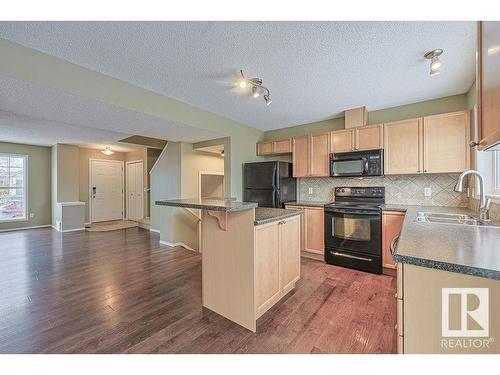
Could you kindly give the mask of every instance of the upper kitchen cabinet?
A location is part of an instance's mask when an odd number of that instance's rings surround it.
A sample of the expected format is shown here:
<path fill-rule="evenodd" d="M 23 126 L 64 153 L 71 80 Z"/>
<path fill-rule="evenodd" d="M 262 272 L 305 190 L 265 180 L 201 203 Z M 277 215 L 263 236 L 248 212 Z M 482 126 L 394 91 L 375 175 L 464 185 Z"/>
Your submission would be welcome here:
<path fill-rule="evenodd" d="M 320 133 L 308 136 L 296 137 L 292 139 L 292 151 L 293 173 L 293 177 L 314 177 L 329 176 L 329 165 L 330 143 L 330 133 Z"/>
<path fill-rule="evenodd" d="M 310 145 L 309 144 L 310 163 L 309 176 L 329 176 L 329 165 L 330 143 L 330 132 L 324 133 L 314 134 L 309 137 Z"/>
<path fill-rule="evenodd" d="M 483 150 L 488 149 L 500 150 L 500 46 L 500 22 L 490 21 L 479 22 L 478 43 L 478 62 L 477 66 L 478 90 L 479 117 L 478 121 L 479 127 L 478 131 L 479 135 L 479 149 Z"/>
<path fill-rule="evenodd" d="M 424 117 L 423 122 L 423 127 L 424 173 L 442 173 L 461 172 L 469 168 L 469 142 L 470 128 L 469 111 L 461 111 Z"/>
<path fill-rule="evenodd" d="M 261 142 L 257 143 L 257 152 L 256 150 L 257 155 L 261 156 L 264 155 L 269 155 L 273 153 L 273 141 L 263 141 L 265 142 Z"/>
<path fill-rule="evenodd" d="M 303 136 L 301 137 L 294 137 L 292 140 L 292 153 L 293 173 L 293 177 L 307 177 L 309 174 L 309 136 Z"/>
<path fill-rule="evenodd" d="M 344 152 L 348 152 L 354 150 L 354 145 L 355 129 L 347 129 L 343 130 L 335 131 L 331 132 L 331 137 L 330 141 L 331 147 L 331 152 L 333 153 Z"/>
<path fill-rule="evenodd" d="M 367 111 L 365 107 L 353 108 L 355 109 L 346 110 L 344 114 L 345 124 L 346 129 L 359 127 L 367 125 L 368 117 Z"/>
<path fill-rule="evenodd" d="M 290 153 L 292 152 L 292 140 L 289 138 L 281 140 L 265 141 L 257 142 L 257 148 L 256 152 L 258 156 L 271 155 L 276 155 Z"/>
<path fill-rule="evenodd" d="M 412 119 L 407 120 L 385 123 L 383 132 L 384 138 L 384 164 L 385 174 L 414 174 L 419 173 L 423 170 L 422 165 L 422 145 L 421 138 L 422 128 L 421 119 Z"/>
<path fill-rule="evenodd" d="M 355 128 L 355 141 L 354 145 L 355 150 L 364 150 L 379 149 L 383 148 L 383 125 L 376 125 L 364 126 Z"/>

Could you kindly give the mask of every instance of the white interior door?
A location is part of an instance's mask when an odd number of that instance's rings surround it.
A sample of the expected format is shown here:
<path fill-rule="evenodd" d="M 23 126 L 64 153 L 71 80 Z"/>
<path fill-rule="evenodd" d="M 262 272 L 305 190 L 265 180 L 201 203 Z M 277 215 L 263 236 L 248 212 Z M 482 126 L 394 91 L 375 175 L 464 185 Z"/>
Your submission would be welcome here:
<path fill-rule="evenodd" d="M 127 218 L 130 220 L 137 221 L 143 219 L 144 215 L 143 170 L 143 161 L 133 162 L 127 164 Z"/>
<path fill-rule="evenodd" d="M 90 160 L 90 181 L 91 221 L 95 222 L 115 220 L 119 220 L 123 218 L 123 163 L 118 161 Z"/>

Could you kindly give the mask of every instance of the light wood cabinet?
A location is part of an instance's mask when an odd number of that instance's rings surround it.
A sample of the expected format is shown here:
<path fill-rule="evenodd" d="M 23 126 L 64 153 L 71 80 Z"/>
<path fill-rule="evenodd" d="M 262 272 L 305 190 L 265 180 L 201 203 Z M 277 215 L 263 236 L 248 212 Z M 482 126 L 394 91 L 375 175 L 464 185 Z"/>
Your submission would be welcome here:
<path fill-rule="evenodd" d="M 384 138 L 384 174 L 417 174 L 423 171 L 422 165 L 423 161 L 422 148 L 422 120 L 419 118 L 387 123 L 384 124 L 383 134 Z"/>
<path fill-rule="evenodd" d="M 267 141 L 258 142 L 257 145 L 256 153 L 258 156 L 271 155 L 276 155 L 290 153 L 292 152 L 292 141 L 291 137 L 286 139 Z"/>
<path fill-rule="evenodd" d="M 469 111 L 461 111 L 424 117 L 423 121 L 424 173 L 440 173 L 461 172 L 469 168 L 469 144 L 470 130 Z"/>
<path fill-rule="evenodd" d="M 361 127 L 366 125 L 368 120 L 368 115 L 367 111 L 365 107 L 353 108 L 355 109 L 346 110 L 344 114 L 345 126 L 346 129 L 350 128 Z"/>
<path fill-rule="evenodd" d="M 273 153 L 273 142 L 271 141 L 263 141 L 265 142 L 261 142 L 257 143 L 257 152 L 256 150 L 257 155 L 261 156 L 262 155 L 269 155 Z"/>
<path fill-rule="evenodd" d="M 329 176 L 329 166 L 330 144 L 330 132 L 324 133 L 314 134 L 309 137 L 309 176 Z"/>
<path fill-rule="evenodd" d="M 307 136 L 300 137 L 296 137 L 292 139 L 292 153 L 293 173 L 293 177 L 305 177 L 309 176 L 309 140 Z"/>
<path fill-rule="evenodd" d="M 314 207 L 290 205 L 286 205 L 286 209 L 297 209 L 305 211 L 301 219 L 301 251 L 307 252 L 323 256 L 324 254 L 324 207 Z"/>
<path fill-rule="evenodd" d="M 331 138 L 330 142 L 331 146 L 331 153 L 349 152 L 354 150 L 354 146 L 355 130 L 353 129 L 348 129 L 344 130 L 335 131 L 331 132 Z"/>
<path fill-rule="evenodd" d="M 256 269 L 255 290 L 255 300 L 257 312 L 276 297 L 280 291 L 280 277 L 279 272 L 280 252 L 280 227 L 277 222 L 266 224 L 255 227 L 255 249 Z"/>
<path fill-rule="evenodd" d="M 255 306 L 256 316 L 259 317 L 264 313 L 281 298 L 293 288 L 300 275 L 300 216 L 293 217 L 261 225 L 255 227 Z"/>
<path fill-rule="evenodd" d="M 366 150 L 379 149 L 384 148 L 383 135 L 383 125 L 378 124 L 376 125 L 372 125 L 355 128 L 355 144 L 354 146 L 355 150 Z"/>
<path fill-rule="evenodd" d="M 292 138 L 292 151 L 293 173 L 293 177 L 310 177 L 329 176 L 329 165 L 330 143 L 330 133 L 321 133 L 312 135 Z"/>
<path fill-rule="evenodd" d="M 304 246 L 304 251 L 324 255 L 324 209 L 321 207 L 305 207 L 305 217 L 304 222 L 305 226 L 304 235 L 305 233 Z"/>
<path fill-rule="evenodd" d="M 496 21 L 483 21 L 479 23 L 478 38 L 478 59 L 476 81 L 478 94 L 479 122 L 479 150 L 491 149 L 500 150 L 500 54 L 498 50 L 500 43 L 500 22 Z"/>
<path fill-rule="evenodd" d="M 383 273 L 391 275 L 395 275 L 396 264 L 393 262 L 390 247 L 392 241 L 400 234 L 401 228 L 403 224 L 405 213 L 401 212 L 391 211 L 384 211 L 382 217 L 382 259 Z"/>

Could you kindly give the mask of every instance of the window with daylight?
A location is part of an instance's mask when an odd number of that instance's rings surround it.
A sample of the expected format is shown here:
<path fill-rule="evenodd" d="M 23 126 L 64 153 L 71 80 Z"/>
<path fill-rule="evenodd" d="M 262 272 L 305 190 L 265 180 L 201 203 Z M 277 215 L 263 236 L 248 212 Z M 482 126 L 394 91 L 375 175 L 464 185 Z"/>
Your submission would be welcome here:
<path fill-rule="evenodd" d="M 26 220 L 26 209 L 27 205 L 26 198 L 27 168 L 27 156 L 12 154 L 0 154 L 0 222 L 7 221 Z"/>
<path fill-rule="evenodd" d="M 494 164 L 494 169 L 493 173 L 494 175 L 493 182 L 494 180 L 493 193 L 495 195 L 500 195 L 500 151 L 495 151 L 494 159 L 493 166 Z"/>

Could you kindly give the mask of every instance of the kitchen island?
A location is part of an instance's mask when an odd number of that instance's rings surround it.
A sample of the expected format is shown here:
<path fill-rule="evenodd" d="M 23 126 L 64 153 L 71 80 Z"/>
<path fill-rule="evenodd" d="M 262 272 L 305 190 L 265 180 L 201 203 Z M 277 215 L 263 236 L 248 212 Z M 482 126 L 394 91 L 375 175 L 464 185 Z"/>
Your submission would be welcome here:
<path fill-rule="evenodd" d="M 300 216 L 303 211 L 268 208 L 259 208 L 256 203 L 240 202 L 230 199 L 179 199 L 155 201 L 157 205 L 201 210 L 202 264 L 202 276 L 203 306 L 254 332 L 256 332 L 256 320 L 293 289 L 300 276 Z"/>

